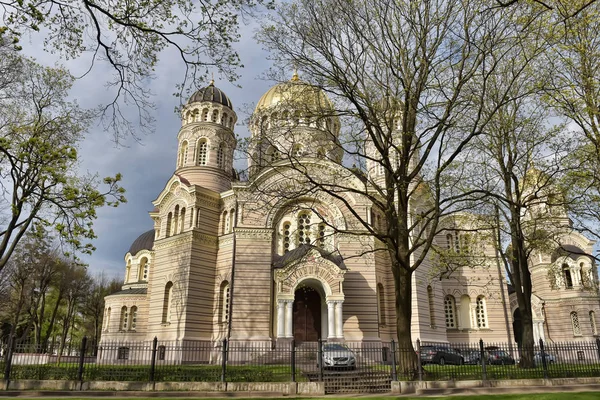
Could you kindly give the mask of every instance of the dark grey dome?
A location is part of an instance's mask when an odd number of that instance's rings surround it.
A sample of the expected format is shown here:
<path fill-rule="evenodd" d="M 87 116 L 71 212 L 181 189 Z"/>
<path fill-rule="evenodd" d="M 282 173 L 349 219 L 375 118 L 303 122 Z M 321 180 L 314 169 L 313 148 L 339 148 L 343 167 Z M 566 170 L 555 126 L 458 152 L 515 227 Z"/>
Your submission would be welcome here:
<path fill-rule="evenodd" d="M 155 234 L 155 230 L 149 230 L 138 237 L 132 244 L 129 250 L 129 254 L 133 255 L 137 254 L 140 250 L 152 250 Z"/>
<path fill-rule="evenodd" d="M 212 102 L 220 104 L 225 106 L 233 110 L 232 104 L 230 100 L 224 92 L 214 86 L 214 82 L 210 81 L 212 82 L 208 86 L 197 91 L 192 95 L 188 101 L 188 105 L 195 102 Z"/>
<path fill-rule="evenodd" d="M 558 248 L 554 251 L 551 257 L 551 262 L 555 262 L 559 258 L 563 256 L 567 256 L 572 259 L 575 260 L 582 255 L 590 257 L 585 251 L 574 245 L 567 244 L 563 244 Z"/>

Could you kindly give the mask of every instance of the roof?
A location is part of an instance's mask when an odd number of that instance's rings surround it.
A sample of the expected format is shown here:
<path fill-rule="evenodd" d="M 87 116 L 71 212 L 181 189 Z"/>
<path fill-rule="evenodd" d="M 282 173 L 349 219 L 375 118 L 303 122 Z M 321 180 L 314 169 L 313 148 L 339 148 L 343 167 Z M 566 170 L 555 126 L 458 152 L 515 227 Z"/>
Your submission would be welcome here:
<path fill-rule="evenodd" d="M 147 294 L 147 288 L 128 288 L 130 289 L 126 289 L 110 294 L 110 296 L 119 295 L 143 295 Z"/>
<path fill-rule="evenodd" d="M 581 256 L 586 256 L 590 257 L 590 255 L 580 248 L 578 246 L 566 244 L 563 244 L 558 248 L 554 251 L 551 257 L 551 262 L 555 262 L 559 258 L 565 256 L 575 260 Z"/>
<path fill-rule="evenodd" d="M 313 249 L 319 252 L 321 257 L 334 263 L 341 269 L 346 270 L 347 268 L 344 263 L 342 258 L 339 254 L 335 255 L 321 248 L 312 245 L 304 244 L 297 248 L 288 252 L 281 256 L 277 255 L 274 256 L 273 265 L 272 263 L 273 268 L 283 268 L 293 262 L 301 259 L 307 255 Z"/>
<path fill-rule="evenodd" d="M 155 233 L 154 228 L 140 235 L 132 244 L 129 250 L 129 254 L 133 255 L 137 254 L 140 250 L 152 250 L 154 242 Z"/>
<path fill-rule="evenodd" d="M 225 106 L 233 110 L 232 104 L 230 100 L 226 94 L 215 86 L 213 80 L 207 87 L 200 89 L 193 94 L 189 99 L 187 105 L 196 102 L 211 102 L 220 104 Z"/>

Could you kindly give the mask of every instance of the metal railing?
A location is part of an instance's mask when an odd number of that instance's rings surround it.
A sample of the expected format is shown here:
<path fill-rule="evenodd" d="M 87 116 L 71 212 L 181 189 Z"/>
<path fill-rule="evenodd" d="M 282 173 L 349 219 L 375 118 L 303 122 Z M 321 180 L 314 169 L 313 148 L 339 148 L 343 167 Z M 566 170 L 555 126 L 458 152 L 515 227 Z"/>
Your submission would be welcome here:
<path fill-rule="evenodd" d="M 548 343 L 540 342 L 531 348 L 524 348 L 512 343 L 471 343 L 457 344 L 417 342 L 412 348 L 400 348 L 396 342 L 328 342 L 324 341 L 296 343 L 292 340 L 283 342 L 203 341 L 160 341 L 156 339 L 146 342 L 103 342 L 97 347 L 89 345 L 85 337 L 81 342 L 64 347 L 62 355 L 55 346 L 43 351 L 28 343 L 19 343 L 12 340 L 3 347 L 0 366 L 6 381 L 26 379 L 41 380 L 172 382 L 301 382 L 324 381 L 330 392 L 349 390 L 369 392 L 389 391 L 391 381 L 402 380 L 488 380 L 579 377 L 600 377 L 600 339 L 590 342 Z M 534 362 L 528 369 L 518 364 L 527 354 Z M 401 360 L 416 360 L 416 365 L 408 368 L 401 366 Z"/>

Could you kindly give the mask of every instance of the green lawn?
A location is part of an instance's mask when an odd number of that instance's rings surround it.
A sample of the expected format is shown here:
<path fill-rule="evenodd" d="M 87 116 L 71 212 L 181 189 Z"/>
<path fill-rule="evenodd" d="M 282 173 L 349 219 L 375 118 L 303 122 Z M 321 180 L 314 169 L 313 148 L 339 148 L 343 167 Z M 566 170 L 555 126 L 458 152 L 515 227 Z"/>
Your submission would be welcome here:
<path fill-rule="evenodd" d="M 482 399 L 489 400 L 596 400 L 600 398 L 600 392 L 588 392 L 586 393 L 556 393 L 534 394 L 512 395 L 492 395 L 470 396 L 455 396 L 449 397 L 453 400 L 478 400 Z M 362 397 L 361 395 L 360 400 L 388 400 L 396 398 L 404 400 L 422 400 L 424 397 L 404 397 L 384 396 Z M 174 398 L 120 398 L 111 396 L 111 400 L 169 400 Z M 322 398 L 310 397 L 310 400 L 333 400 L 342 399 L 346 400 L 357 396 L 341 397 L 326 396 Z M 287 397 L 279 398 L 273 397 L 268 400 L 284 400 L 307 399 L 306 397 L 295 398 L 293 397 Z M 428 400 L 436 400 L 448 399 L 448 397 L 427 397 Z M 56 399 L 44 397 L 44 400 L 64 400 L 64 398 Z M 236 398 L 236 400 L 255 400 L 258 398 L 251 398 L 247 399 L 241 398 Z M 87 400 L 84 398 L 73 398 L 69 397 L 69 400 Z M 181 397 L 191 400 L 195 398 Z"/>

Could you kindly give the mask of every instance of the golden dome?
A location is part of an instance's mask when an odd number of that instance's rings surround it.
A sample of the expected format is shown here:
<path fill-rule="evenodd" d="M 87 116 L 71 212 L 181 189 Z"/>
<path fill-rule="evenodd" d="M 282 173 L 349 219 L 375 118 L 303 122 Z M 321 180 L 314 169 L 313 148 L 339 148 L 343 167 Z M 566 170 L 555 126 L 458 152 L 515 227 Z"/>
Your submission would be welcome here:
<path fill-rule="evenodd" d="M 300 80 L 295 72 L 290 81 L 277 84 L 268 90 L 260 99 L 257 104 L 255 111 L 262 111 L 268 108 L 276 107 L 292 111 L 299 110 L 297 111 L 308 110 L 315 111 L 321 109 L 329 111 L 333 110 L 333 105 L 323 90 Z"/>

